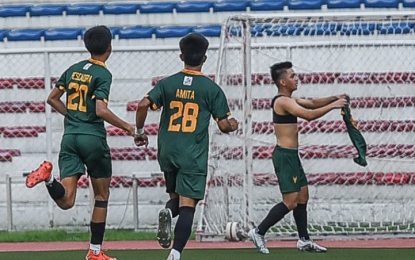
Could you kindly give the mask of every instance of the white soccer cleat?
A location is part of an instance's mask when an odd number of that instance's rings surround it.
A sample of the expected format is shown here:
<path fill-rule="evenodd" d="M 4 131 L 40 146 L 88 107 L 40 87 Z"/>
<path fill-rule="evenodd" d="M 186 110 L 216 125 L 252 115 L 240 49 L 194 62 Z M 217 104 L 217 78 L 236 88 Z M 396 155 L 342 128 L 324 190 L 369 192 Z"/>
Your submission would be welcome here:
<path fill-rule="evenodd" d="M 261 235 L 256 232 L 256 229 L 251 229 L 248 233 L 249 236 L 252 240 L 258 251 L 263 254 L 269 254 L 269 251 L 265 244 L 265 241 L 264 236 Z"/>
<path fill-rule="evenodd" d="M 305 240 L 299 239 L 297 243 L 297 247 L 300 251 L 304 251 L 316 253 L 323 253 L 327 252 L 327 248 L 324 247 L 319 245 L 312 240 L 311 239 L 307 240 Z"/>

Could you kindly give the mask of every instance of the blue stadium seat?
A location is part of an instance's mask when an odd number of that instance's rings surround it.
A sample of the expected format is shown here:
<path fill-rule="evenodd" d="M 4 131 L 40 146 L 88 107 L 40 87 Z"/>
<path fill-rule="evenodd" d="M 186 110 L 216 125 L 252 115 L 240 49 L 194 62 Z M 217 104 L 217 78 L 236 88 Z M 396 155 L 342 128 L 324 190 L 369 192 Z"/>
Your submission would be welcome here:
<path fill-rule="evenodd" d="M 404 22 L 396 23 L 398 22 L 394 23 L 377 24 L 377 29 L 379 32 L 379 34 L 406 34 L 411 32 L 415 26 L 415 22 Z"/>
<path fill-rule="evenodd" d="M 46 30 L 44 29 L 22 29 L 18 30 L 12 30 L 8 32 L 7 32 L 6 36 L 9 42 L 10 41 L 37 41 L 41 40 L 41 38 Z"/>
<path fill-rule="evenodd" d="M 128 27 L 126 28 L 122 28 L 118 30 L 119 39 L 135 39 L 148 38 L 152 38 L 153 33 L 154 33 L 156 28 L 152 27 Z"/>
<path fill-rule="evenodd" d="M 34 5 L 36 6 L 31 6 L 29 10 L 30 16 L 53 16 L 62 15 L 66 8 L 66 5 Z"/>
<path fill-rule="evenodd" d="M 213 6 L 213 3 L 211 2 L 179 2 L 181 3 L 177 3 L 175 8 L 177 13 L 194 12 L 209 12 L 211 7 Z"/>
<path fill-rule="evenodd" d="M 341 35 L 348 35 L 346 36 L 353 35 L 369 35 L 374 33 L 375 28 L 375 24 L 359 23 L 357 24 L 342 24 L 340 32 L 341 32 Z"/>
<path fill-rule="evenodd" d="M 192 32 L 201 34 L 207 37 L 220 37 L 221 31 L 221 26 L 219 25 L 215 26 L 204 26 L 196 27 L 192 29 Z"/>
<path fill-rule="evenodd" d="M 71 5 L 67 5 L 66 10 L 66 14 L 69 15 L 97 15 L 99 14 L 103 7 L 103 5 L 101 4 L 75 4 Z"/>
<path fill-rule="evenodd" d="M 362 1 L 363 0 L 327 0 L 327 7 L 328 9 L 343 8 L 360 8 Z"/>
<path fill-rule="evenodd" d="M 365 8 L 398 8 L 399 2 L 399 0 L 364 0 L 363 3 L 364 1 Z"/>
<path fill-rule="evenodd" d="M 287 1 L 286 0 L 282 1 L 268 0 L 264 0 L 260 1 L 253 1 L 249 3 L 250 9 L 252 11 L 266 11 L 279 10 L 283 10 L 285 5 L 287 5 Z"/>
<path fill-rule="evenodd" d="M 116 3 L 114 4 L 105 4 L 103 7 L 103 13 L 106 14 L 116 14 L 114 15 L 123 14 L 136 14 L 139 7 L 139 5 L 137 4 L 120 4 Z"/>
<path fill-rule="evenodd" d="M 155 32 L 156 38 L 167 38 L 182 37 L 187 35 L 188 34 L 192 31 L 193 27 L 187 27 L 176 26 L 172 27 L 162 27 L 156 28 Z"/>
<path fill-rule="evenodd" d="M 81 34 L 82 29 L 80 28 L 59 28 L 55 29 L 52 29 L 46 30 L 44 34 L 44 38 L 46 41 L 65 40 L 77 40 L 78 38 Z"/>
<path fill-rule="evenodd" d="M 402 3 L 403 7 L 410 7 L 408 8 L 412 7 L 415 7 L 415 0 L 402 0 Z"/>
<path fill-rule="evenodd" d="M 140 4 L 139 9 L 141 14 L 142 13 L 172 13 L 174 8 L 175 8 L 176 3 L 171 3 L 165 2 L 167 3 L 152 3 Z"/>
<path fill-rule="evenodd" d="M 341 26 L 341 24 L 331 23 L 325 23 L 323 24 L 317 24 L 309 26 L 306 26 L 304 29 L 304 35 L 309 36 L 307 35 L 313 36 L 318 35 L 316 36 L 325 35 L 334 35 L 340 30 Z"/>
<path fill-rule="evenodd" d="M 322 4 L 323 4 L 322 0 L 289 0 L 288 5 L 288 9 L 291 10 L 296 10 L 321 9 Z"/>
<path fill-rule="evenodd" d="M 286 24 L 284 25 L 276 25 L 266 29 L 266 30 L 267 35 L 274 36 L 280 36 L 297 35 L 295 36 L 301 35 L 301 34 L 304 29 L 301 24 Z"/>
<path fill-rule="evenodd" d="M 272 25 L 271 24 L 268 24 L 264 25 L 252 25 L 251 28 L 251 35 L 254 36 L 263 36 L 267 29 L 272 27 Z"/>
<path fill-rule="evenodd" d="M 25 5 L 20 6 L 14 5 L 16 6 L 0 6 L 0 17 L 13 17 L 22 16 L 26 16 L 26 14 L 29 10 L 29 7 L 31 6 Z"/>
<path fill-rule="evenodd" d="M 4 39 L 7 35 L 7 32 L 10 30 L 0 30 L 0 41 L 4 41 Z"/>
<path fill-rule="evenodd" d="M 227 12 L 242 11 L 246 11 L 248 4 L 249 6 L 250 1 L 222 1 L 220 2 L 214 2 L 213 5 L 213 11 L 216 12 Z"/>

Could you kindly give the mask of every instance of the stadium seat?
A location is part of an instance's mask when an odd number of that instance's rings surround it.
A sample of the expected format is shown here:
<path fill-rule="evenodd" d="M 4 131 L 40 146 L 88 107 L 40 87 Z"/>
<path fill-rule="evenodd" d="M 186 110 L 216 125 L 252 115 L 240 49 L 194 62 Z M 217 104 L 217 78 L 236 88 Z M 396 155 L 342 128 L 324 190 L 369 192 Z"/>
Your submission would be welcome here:
<path fill-rule="evenodd" d="M 129 27 L 127 28 L 122 28 L 118 30 L 119 39 L 133 39 L 148 38 L 152 38 L 153 34 L 154 33 L 156 28 L 152 27 Z"/>
<path fill-rule="evenodd" d="M 9 89 L 13 88 L 14 83 L 15 85 L 15 80 L 10 78 L 11 79 L 0 79 L 0 89 Z"/>
<path fill-rule="evenodd" d="M 322 24 L 315 24 L 310 26 L 306 26 L 304 29 L 304 35 L 308 35 L 312 36 L 317 35 L 334 35 L 340 30 L 341 26 L 341 24 L 339 23 L 326 23 Z"/>
<path fill-rule="evenodd" d="M 22 79 L 16 80 L 18 89 L 19 88 L 26 89 L 37 89 L 44 88 L 45 86 L 44 78 L 25 78 L 27 79 Z"/>
<path fill-rule="evenodd" d="M 322 0 L 289 0 L 288 3 L 288 9 L 291 10 L 304 10 L 317 9 L 321 9 L 322 3 L 323 5 Z"/>
<path fill-rule="evenodd" d="M 377 24 L 377 29 L 380 34 L 405 34 L 410 33 L 413 29 L 415 25 L 415 22 L 401 22 L 399 23 L 393 23 L 381 24 Z"/>
<path fill-rule="evenodd" d="M 399 0 L 364 0 L 363 2 L 365 6 L 365 8 L 398 8 L 399 4 Z"/>
<path fill-rule="evenodd" d="M 114 160 L 144 160 L 146 159 L 146 155 L 147 153 L 146 148 L 111 148 L 111 158 Z"/>
<path fill-rule="evenodd" d="M 45 31 L 44 35 L 44 39 L 47 41 L 66 40 L 77 40 L 79 35 L 80 36 L 83 29 L 79 28 L 63 28 L 59 29 L 50 29 Z"/>
<path fill-rule="evenodd" d="M 20 101 L 14 102 L 8 101 L 10 102 L 0 102 L 0 113 L 24 113 L 28 107 L 29 106 L 29 102 L 22 102 Z"/>
<path fill-rule="evenodd" d="M 33 113 L 41 113 L 45 112 L 45 102 L 30 102 L 28 106 L 30 112 Z M 54 111 L 54 109 L 51 110 Z"/>
<path fill-rule="evenodd" d="M 29 10 L 30 16 L 34 17 L 35 16 L 57 16 L 62 15 L 66 8 L 66 5 L 34 5 L 36 6 L 31 6 Z"/>
<path fill-rule="evenodd" d="M 136 14 L 139 7 L 139 4 L 131 4 L 116 3 L 112 4 L 105 4 L 103 7 L 103 13 L 106 14 L 113 14 L 117 15 L 130 14 Z"/>
<path fill-rule="evenodd" d="M 376 27 L 375 24 L 360 23 L 358 24 L 342 24 L 340 32 L 341 35 L 348 35 L 346 36 L 353 35 L 368 35 L 373 34 Z"/>
<path fill-rule="evenodd" d="M 0 151 L 0 162 L 5 162 L 12 161 L 12 156 L 13 156 L 8 150 L 2 149 Z"/>
<path fill-rule="evenodd" d="M 328 9 L 345 8 L 360 8 L 362 1 L 363 0 L 327 0 L 327 7 Z"/>
<path fill-rule="evenodd" d="M 73 4 L 71 5 L 67 5 L 66 8 L 66 14 L 69 15 L 98 15 L 104 6 L 101 4 Z"/>
<path fill-rule="evenodd" d="M 139 6 L 139 10 L 141 14 L 148 13 L 173 13 L 176 3 L 171 3 L 168 2 L 164 3 L 152 3 L 140 4 Z"/>
<path fill-rule="evenodd" d="M 8 30 L 0 30 L 0 41 L 4 41 L 4 38 L 8 35 L 6 34 L 10 31 Z"/>
<path fill-rule="evenodd" d="M 198 33 L 203 35 L 207 37 L 220 37 L 221 31 L 221 26 L 217 25 L 219 26 L 202 26 L 193 28 L 192 31 L 194 33 Z"/>
<path fill-rule="evenodd" d="M 193 28 L 194 27 L 188 27 L 179 26 L 175 27 L 162 27 L 156 28 L 155 33 L 156 38 L 166 38 L 181 37 L 185 36 L 191 32 Z"/>
<path fill-rule="evenodd" d="M 178 2 L 175 7 L 177 13 L 185 13 L 204 12 L 210 12 L 210 8 L 214 5 L 213 4 L 212 2 Z"/>
<path fill-rule="evenodd" d="M 3 137 L 6 138 L 26 137 L 37 137 L 39 132 L 33 127 L 6 127 L 3 131 Z"/>
<path fill-rule="evenodd" d="M 41 40 L 41 38 L 46 30 L 44 29 L 21 29 L 17 30 L 12 30 L 7 32 L 6 35 L 8 41 L 37 41 Z"/>
<path fill-rule="evenodd" d="M 301 24 L 290 24 L 286 25 L 276 25 L 266 29 L 266 31 L 267 35 L 274 36 L 279 36 L 298 35 L 296 36 L 301 35 L 301 33 L 304 29 Z"/>
<path fill-rule="evenodd" d="M 29 11 L 30 6 L 28 5 L 12 5 L 8 6 L 0 6 L 0 17 L 25 17 L 27 12 Z"/>
<path fill-rule="evenodd" d="M 402 0 L 402 6 L 406 8 L 408 8 L 415 7 L 415 0 Z"/>
<path fill-rule="evenodd" d="M 249 3 L 249 1 L 223 1 L 219 2 L 214 2 L 213 5 L 213 11 L 216 12 L 245 12 Z"/>
<path fill-rule="evenodd" d="M 263 0 L 261 1 L 251 1 L 249 4 L 250 10 L 253 11 L 266 11 L 283 10 L 285 5 L 287 5 L 287 1 L 286 0 L 282 1 L 268 0 Z"/>

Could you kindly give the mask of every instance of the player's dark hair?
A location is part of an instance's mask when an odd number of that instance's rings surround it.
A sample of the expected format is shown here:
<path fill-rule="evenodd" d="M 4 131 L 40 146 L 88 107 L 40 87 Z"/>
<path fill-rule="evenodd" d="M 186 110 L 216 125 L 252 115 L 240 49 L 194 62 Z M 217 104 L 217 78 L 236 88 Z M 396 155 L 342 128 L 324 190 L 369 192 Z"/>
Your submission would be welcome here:
<path fill-rule="evenodd" d="M 89 29 L 85 32 L 84 37 L 84 41 L 86 49 L 93 55 L 100 55 L 104 54 L 107 50 L 109 45 L 111 44 L 112 36 L 111 31 L 105 26 L 97 26 Z"/>
<path fill-rule="evenodd" d="M 288 69 L 292 68 L 293 66 L 291 62 L 287 61 L 286 62 L 276 63 L 270 67 L 271 75 L 272 79 L 273 79 L 277 86 L 279 86 L 279 82 L 281 78 L 283 78 L 286 74 Z"/>
<path fill-rule="evenodd" d="M 181 39 L 179 44 L 181 52 L 183 55 L 183 57 L 185 64 L 192 66 L 197 66 L 201 64 L 206 53 L 209 43 L 208 41 L 203 35 L 195 33 L 192 33 L 188 35 Z"/>

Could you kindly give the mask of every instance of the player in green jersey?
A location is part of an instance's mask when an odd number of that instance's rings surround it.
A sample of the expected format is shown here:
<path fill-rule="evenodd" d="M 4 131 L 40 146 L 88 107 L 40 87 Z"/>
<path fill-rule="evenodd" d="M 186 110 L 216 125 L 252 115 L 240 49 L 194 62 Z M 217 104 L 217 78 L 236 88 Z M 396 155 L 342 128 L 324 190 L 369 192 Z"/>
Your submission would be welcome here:
<path fill-rule="evenodd" d="M 64 129 L 59 156 L 60 183 L 51 174 L 52 164 L 46 161 L 36 170 L 29 174 L 25 184 L 30 188 L 41 182 L 45 182 L 49 194 L 59 207 L 63 209 L 71 209 L 74 205 L 78 180 L 85 172 L 85 166 L 90 177 L 94 193 L 95 204 L 90 225 L 91 231 L 91 239 L 90 248 L 86 260 L 114 260 L 103 253 L 101 247 L 105 230 L 110 183 L 112 171 L 110 150 L 106 140 L 106 130 L 104 126 L 104 121 L 127 131 L 130 135 L 134 137 L 134 127 L 117 117 L 107 106 L 112 78 L 111 74 L 106 67 L 105 62 L 111 54 L 111 44 L 112 36 L 110 30 L 104 26 L 99 26 L 89 29 L 84 36 L 84 41 L 86 48 L 91 54 L 91 58 L 74 64 L 65 71 L 50 94 L 46 102 L 64 116 Z M 66 105 L 61 101 L 61 97 L 66 91 Z"/>
<path fill-rule="evenodd" d="M 248 233 L 259 252 L 265 254 L 269 254 L 269 250 L 266 246 L 264 236 L 266 232 L 292 210 L 298 231 L 299 239 L 297 242 L 297 248 L 302 251 L 317 252 L 327 252 L 326 248 L 319 245 L 310 239 L 307 228 L 307 205 L 309 194 L 307 181 L 298 152 L 299 141 L 298 138 L 298 132 L 297 117 L 310 121 L 318 118 L 335 109 L 344 107 L 347 103 L 346 94 L 324 98 L 312 99 L 308 99 L 293 97 L 292 94 L 297 88 L 298 82 L 298 75 L 294 72 L 292 62 L 275 63 L 271 68 L 271 75 L 278 89 L 278 93 L 273 99 L 271 104 L 273 116 L 274 129 L 277 139 L 277 144 L 273 153 L 272 159 L 279 182 L 280 190 L 282 194 L 283 201 L 275 205 L 258 227 L 249 231 Z"/>
<path fill-rule="evenodd" d="M 159 216 L 158 240 L 162 247 L 169 248 L 171 241 L 171 218 L 179 215 L 174 232 L 174 243 L 168 260 L 179 260 L 181 253 L 185 246 L 190 235 L 194 217 L 195 207 L 198 201 L 204 198 L 207 172 L 208 148 L 209 144 L 208 129 L 211 116 L 215 119 L 220 130 L 225 133 L 235 131 L 238 127 L 238 122 L 233 118 L 228 119 L 230 113 L 225 94 L 219 86 L 201 73 L 202 66 L 206 59 L 206 52 L 209 44 L 206 38 L 199 34 L 190 34 L 180 40 L 181 59 L 184 63 L 184 69 L 177 73 L 160 81 L 139 103 L 136 114 L 136 134 L 135 141 L 137 145 L 148 145 L 148 139 L 143 130 L 145 119 L 147 115 L 148 108 L 155 109 L 163 107 L 160 122 L 158 137 L 158 160 L 166 181 L 166 190 L 171 199 L 166 203 L 166 208 L 160 211 Z"/>

